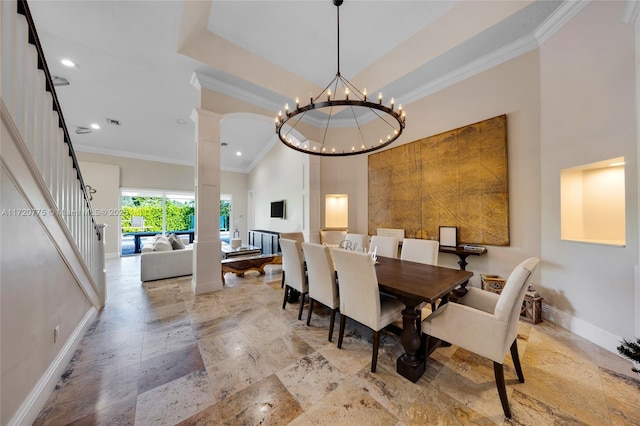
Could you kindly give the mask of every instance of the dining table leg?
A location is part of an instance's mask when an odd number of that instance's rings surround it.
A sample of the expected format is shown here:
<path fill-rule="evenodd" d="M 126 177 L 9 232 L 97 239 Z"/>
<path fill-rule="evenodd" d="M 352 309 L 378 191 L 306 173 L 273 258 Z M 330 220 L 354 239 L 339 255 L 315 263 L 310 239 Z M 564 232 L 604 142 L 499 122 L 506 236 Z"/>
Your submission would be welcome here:
<path fill-rule="evenodd" d="M 418 381 L 425 371 L 425 362 L 420 352 L 421 342 L 421 337 L 416 328 L 416 321 L 420 315 L 420 311 L 416 309 L 418 302 L 411 300 L 403 300 L 399 298 L 407 307 L 402 311 L 403 319 L 403 330 L 401 334 L 401 340 L 405 353 L 398 358 L 397 363 L 397 372 L 401 375 L 414 383 Z"/>

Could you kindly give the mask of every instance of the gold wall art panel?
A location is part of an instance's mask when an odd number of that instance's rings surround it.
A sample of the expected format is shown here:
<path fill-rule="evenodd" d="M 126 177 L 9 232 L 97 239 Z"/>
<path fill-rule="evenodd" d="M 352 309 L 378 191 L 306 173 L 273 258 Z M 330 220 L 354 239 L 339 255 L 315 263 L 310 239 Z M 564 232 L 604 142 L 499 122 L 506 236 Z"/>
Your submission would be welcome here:
<path fill-rule="evenodd" d="M 439 226 L 457 226 L 459 243 L 506 246 L 510 244 L 509 229 L 506 114 L 422 139 L 391 149 L 370 155 L 368 166 L 368 233 L 375 236 L 377 228 L 403 228 L 407 238 L 439 238 Z"/>

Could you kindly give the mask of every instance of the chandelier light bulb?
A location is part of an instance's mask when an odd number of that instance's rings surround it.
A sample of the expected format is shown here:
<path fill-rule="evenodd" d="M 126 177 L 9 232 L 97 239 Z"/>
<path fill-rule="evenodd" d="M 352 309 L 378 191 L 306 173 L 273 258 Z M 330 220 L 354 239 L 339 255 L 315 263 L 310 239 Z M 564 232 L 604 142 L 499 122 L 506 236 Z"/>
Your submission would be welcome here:
<path fill-rule="evenodd" d="M 288 113 L 289 111 L 289 105 L 287 102 L 285 105 L 285 113 Z"/>
<path fill-rule="evenodd" d="M 345 99 L 348 100 L 349 98 L 349 90 L 347 86 L 345 89 Z"/>
<path fill-rule="evenodd" d="M 367 90 L 365 87 L 363 91 L 364 101 L 368 100 L 367 99 Z"/>
<path fill-rule="evenodd" d="M 382 94 L 383 93 L 379 92 L 378 99 L 379 104 L 382 104 L 382 98 L 383 100 Z"/>
<path fill-rule="evenodd" d="M 296 103 L 296 109 L 299 108 L 299 99 L 297 96 L 295 101 Z"/>
<path fill-rule="evenodd" d="M 394 98 L 391 98 L 390 105 L 392 110 L 394 109 L 394 105 L 395 101 Z"/>

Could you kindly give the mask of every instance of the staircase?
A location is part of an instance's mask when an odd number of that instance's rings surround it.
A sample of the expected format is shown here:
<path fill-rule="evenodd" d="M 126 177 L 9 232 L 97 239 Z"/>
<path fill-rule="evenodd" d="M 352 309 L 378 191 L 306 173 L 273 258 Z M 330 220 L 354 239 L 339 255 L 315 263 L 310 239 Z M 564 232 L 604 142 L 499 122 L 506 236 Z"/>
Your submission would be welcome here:
<path fill-rule="evenodd" d="M 58 99 L 27 3 L 23 0 L 1 0 L 0 5 L 0 157 L 2 194 L 0 198 L 2 247 L 0 254 L 2 307 L 1 315 L 2 329 L 1 424 L 31 424 L 71 358 L 81 339 L 106 302 L 105 280 L 104 226 L 96 222 Z"/>

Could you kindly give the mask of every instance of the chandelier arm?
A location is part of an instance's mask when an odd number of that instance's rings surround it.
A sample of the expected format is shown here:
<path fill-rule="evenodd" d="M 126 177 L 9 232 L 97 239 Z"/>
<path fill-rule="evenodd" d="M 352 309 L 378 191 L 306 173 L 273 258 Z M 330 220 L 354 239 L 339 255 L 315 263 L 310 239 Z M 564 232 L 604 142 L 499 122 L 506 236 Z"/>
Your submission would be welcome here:
<path fill-rule="evenodd" d="M 313 100 L 314 102 L 318 100 L 327 90 L 328 89 L 330 89 L 332 84 L 340 77 L 339 74 L 336 74 L 336 75 L 315 98 L 313 98 Z"/>
<path fill-rule="evenodd" d="M 399 130 L 400 129 L 395 129 L 392 122 L 388 121 L 386 117 L 378 112 L 376 109 L 370 108 L 369 108 L 372 112 L 386 124 L 391 128 L 395 130 Z M 401 123 L 400 124 L 400 128 L 402 128 L 403 127 Z"/>
<path fill-rule="evenodd" d="M 328 116 L 327 122 L 324 131 L 323 136 L 322 143 L 321 147 L 324 148 L 325 146 L 326 134 L 327 136 L 328 128 L 332 117 L 331 113 L 332 115 L 333 106 L 331 106 L 330 109 Z"/>
<path fill-rule="evenodd" d="M 298 125 L 305 115 L 306 115 L 307 111 L 305 111 L 300 114 L 296 121 L 293 125 L 289 125 L 289 129 L 285 134 L 285 139 L 290 134 L 292 130 L 294 130 L 297 125 Z M 291 116 L 291 119 L 295 118 L 293 117 L 295 116 Z M 289 121 L 288 119 L 287 122 Z"/>
<path fill-rule="evenodd" d="M 351 107 L 349 108 L 351 111 L 359 133 L 362 141 L 362 146 L 366 147 L 366 141 L 362 132 L 362 130 L 359 123 L 356 115 L 353 106 L 349 106 Z"/>

